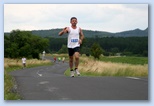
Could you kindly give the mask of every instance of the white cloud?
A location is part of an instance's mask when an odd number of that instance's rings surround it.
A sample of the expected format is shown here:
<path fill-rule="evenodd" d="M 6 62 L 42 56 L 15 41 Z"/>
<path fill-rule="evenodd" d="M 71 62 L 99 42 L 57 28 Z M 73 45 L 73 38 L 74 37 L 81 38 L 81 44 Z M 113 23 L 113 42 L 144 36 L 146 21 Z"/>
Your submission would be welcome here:
<path fill-rule="evenodd" d="M 80 28 L 94 30 L 99 30 L 112 32 L 116 32 L 137 28 L 144 29 L 148 27 L 148 5 L 146 4 L 5 4 L 4 7 L 4 31 L 6 32 L 10 31 L 14 29 L 29 30 L 49 29 L 56 28 L 61 28 L 70 25 L 69 21 L 72 16 L 76 16 L 78 19 L 78 25 L 82 27 Z"/>

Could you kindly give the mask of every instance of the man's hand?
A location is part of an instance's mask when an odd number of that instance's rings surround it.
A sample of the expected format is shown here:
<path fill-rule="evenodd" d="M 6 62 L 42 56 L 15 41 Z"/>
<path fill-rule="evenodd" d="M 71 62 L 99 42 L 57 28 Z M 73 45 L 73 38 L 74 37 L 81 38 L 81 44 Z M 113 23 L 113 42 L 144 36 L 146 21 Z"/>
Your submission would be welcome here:
<path fill-rule="evenodd" d="M 79 36 L 80 40 L 79 38 L 79 44 L 82 44 L 82 42 L 84 38 L 84 37 L 81 27 L 80 30 L 80 34 L 79 32 L 80 38 Z"/>
<path fill-rule="evenodd" d="M 59 31 L 59 36 L 60 36 L 68 32 L 67 29 L 67 27 L 65 27 L 60 33 Z"/>
<path fill-rule="evenodd" d="M 66 26 L 63 30 L 63 33 L 67 33 L 67 28 Z"/>
<path fill-rule="evenodd" d="M 62 30 L 66 30 L 68 28 L 66 27 Z"/>
<path fill-rule="evenodd" d="M 82 40 L 80 38 L 79 40 L 79 44 L 82 44 Z"/>

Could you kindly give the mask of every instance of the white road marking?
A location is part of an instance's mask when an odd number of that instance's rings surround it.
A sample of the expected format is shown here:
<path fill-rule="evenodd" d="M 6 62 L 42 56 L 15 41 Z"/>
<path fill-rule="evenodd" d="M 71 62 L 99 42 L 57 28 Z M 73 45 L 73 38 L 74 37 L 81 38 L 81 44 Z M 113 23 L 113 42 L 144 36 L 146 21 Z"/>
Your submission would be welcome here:
<path fill-rule="evenodd" d="M 37 74 L 41 77 L 43 75 L 41 74 Z"/>
<path fill-rule="evenodd" d="M 50 82 L 48 81 L 41 81 L 43 82 L 39 82 L 39 84 L 46 84 Z"/>
<path fill-rule="evenodd" d="M 139 79 L 141 78 L 133 77 L 127 77 L 125 78 L 135 79 Z"/>
<path fill-rule="evenodd" d="M 41 77 L 43 75 L 39 73 L 41 71 L 37 71 L 37 75 Z"/>
<path fill-rule="evenodd" d="M 53 87 L 48 87 L 44 90 L 46 91 L 53 92 L 59 88 Z"/>

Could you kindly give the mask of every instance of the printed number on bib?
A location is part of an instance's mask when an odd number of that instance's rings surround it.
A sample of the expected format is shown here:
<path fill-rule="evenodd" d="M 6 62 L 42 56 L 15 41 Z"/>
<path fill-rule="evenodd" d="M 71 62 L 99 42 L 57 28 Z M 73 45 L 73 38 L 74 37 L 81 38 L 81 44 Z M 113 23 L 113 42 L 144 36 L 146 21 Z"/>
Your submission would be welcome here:
<path fill-rule="evenodd" d="M 78 39 L 71 39 L 71 42 L 75 42 L 74 43 L 78 42 Z"/>

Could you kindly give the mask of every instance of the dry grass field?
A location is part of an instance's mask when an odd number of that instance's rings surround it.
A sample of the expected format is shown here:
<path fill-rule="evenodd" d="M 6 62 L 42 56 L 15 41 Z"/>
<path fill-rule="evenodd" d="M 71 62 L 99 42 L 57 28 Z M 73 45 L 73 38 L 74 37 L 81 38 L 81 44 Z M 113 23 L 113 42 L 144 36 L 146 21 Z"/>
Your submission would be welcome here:
<path fill-rule="evenodd" d="M 97 75 L 104 76 L 148 76 L 148 64 L 140 65 L 141 64 L 133 65 L 135 64 L 122 63 L 106 62 L 101 61 L 97 61 L 91 58 L 83 57 L 79 59 L 82 61 L 79 66 L 80 73 L 81 72 L 85 74 Z"/>
<path fill-rule="evenodd" d="M 9 68 L 14 67 L 22 67 L 22 63 L 21 59 L 14 59 L 4 58 L 4 68 L 8 68 L 11 67 Z M 36 59 L 27 59 L 26 62 L 27 67 L 34 65 L 38 65 L 51 63 L 50 60 L 44 60 L 44 61 Z"/>

